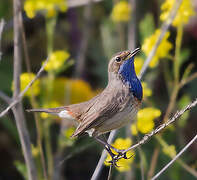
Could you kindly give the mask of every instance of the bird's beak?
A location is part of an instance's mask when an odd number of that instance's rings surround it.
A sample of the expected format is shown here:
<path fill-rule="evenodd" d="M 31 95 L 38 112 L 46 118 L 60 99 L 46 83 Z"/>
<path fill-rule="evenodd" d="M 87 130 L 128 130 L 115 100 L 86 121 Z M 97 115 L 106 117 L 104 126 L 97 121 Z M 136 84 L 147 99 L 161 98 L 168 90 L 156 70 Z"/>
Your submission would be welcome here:
<path fill-rule="evenodd" d="M 130 57 L 132 57 L 136 55 L 140 50 L 139 46 L 138 48 L 137 48 L 128 55 Z"/>

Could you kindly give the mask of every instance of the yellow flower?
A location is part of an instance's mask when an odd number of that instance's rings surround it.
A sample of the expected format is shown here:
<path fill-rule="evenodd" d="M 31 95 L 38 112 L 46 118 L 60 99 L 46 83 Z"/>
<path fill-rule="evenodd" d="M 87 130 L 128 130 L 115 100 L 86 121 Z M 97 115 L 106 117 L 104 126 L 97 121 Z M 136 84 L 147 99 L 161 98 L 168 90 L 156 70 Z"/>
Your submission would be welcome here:
<path fill-rule="evenodd" d="M 144 62 L 144 60 L 140 57 L 136 56 L 134 61 L 135 71 L 137 75 L 139 75 Z"/>
<path fill-rule="evenodd" d="M 151 88 L 150 90 L 147 86 L 147 83 L 143 82 L 142 81 L 143 93 L 144 98 L 148 97 L 152 95 L 152 93 Z"/>
<path fill-rule="evenodd" d="M 46 66 L 45 65 L 45 70 L 49 72 L 49 71 L 53 71 L 57 70 L 62 67 L 67 59 L 69 58 L 70 54 L 68 52 L 60 50 L 56 51 L 55 51 L 50 55 L 49 59 L 50 58 Z"/>
<path fill-rule="evenodd" d="M 183 0 L 178 11 L 172 24 L 173 26 L 177 26 L 187 24 L 191 16 L 193 16 L 195 14 L 194 7 L 193 8 L 192 4 L 190 0 Z M 175 2 L 175 0 L 166 0 L 161 6 L 162 14 L 161 12 L 160 19 L 163 21 L 167 20 L 167 19 L 172 8 Z"/>
<path fill-rule="evenodd" d="M 171 157 L 172 159 L 175 155 L 176 157 L 176 150 L 174 145 L 165 145 L 167 146 L 163 147 L 162 151 L 165 152 L 163 153 Z"/>
<path fill-rule="evenodd" d="M 51 101 L 50 103 L 46 104 L 45 104 L 41 107 L 46 108 L 54 108 L 62 106 L 56 101 Z M 40 113 L 41 118 L 46 119 L 50 116 L 50 114 L 42 112 L 43 113 Z"/>
<path fill-rule="evenodd" d="M 136 123 L 133 123 L 130 128 L 131 132 L 132 135 L 136 136 L 138 133 L 138 131 Z"/>
<path fill-rule="evenodd" d="M 31 73 L 23 73 L 20 75 L 21 91 L 23 91 L 30 82 L 35 78 L 35 74 Z M 33 95 L 37 96 L 40 92 L 40 80 L 36 80 L 33 84 L 27 91 L 25 94 L 25 96 L 29 96 L 29 98 L 32 94 Z M 12 82 L 12 89 L 13 91 L 14 87 L 13 85 L 14 85 Z"/>
<path fill-rule="evenodd" d="M 53 88 L 51 93 L 52 95 L 51 99 L 54 101 L 57 101 L 62 104 L 73 104 L 89 100 L 90 99 L 97 94 L 92 90 L 92 89 L 90 85 L 86 82 L 82 80 L 76 79 L 71 79 L 60 77 L 58 78 L 56 78 L 53 83 Z M 46 98 L 50 95 L 47 93 L 47 85 L 48 81 L 47 78 L 43 78 L 42 81 L 42 88 L 43 86 L 42 92 L 46 92 L 46 93 L 43 94 L 44 98 L 48 99 Z"/>
<path fill-rule="evenodd" d="M 31 143 L 32 153 L 33 157 L 37 157 L 39 154 L 39 148 L 35 146 L 32 144 Z"/>
<path fill-rule="evenodd" d="M 137 115 L 137 128 L 140 132 L 145 134 L 146 133 L 151 132 L 149 131 L 153 130 L 154 126 L 154 119 L 159 117 L 161 115 L 161 111 L 159 109 L 153 108 L 146 108 L 139 110 L 139 111 Z"/>
<path fill-rule="evenodd" d="M 118 149 L 125 149 L 129 148 L 132 144 L 132 142 L 130 138 L 122 139 L 123 138 L 119 138 L 111 145 Z M 115 167 L 120 171 L 122 172 L 130 170 L 131 166 L 131 162 L 132 163 L 134 159 L 132 158 L 128 159 L 120 159 L 117 163 L 118 166 L 121 166 L 119 167 Z M 105 162 L 103 163 L 108 166 L 110 165 L 111 164 L 107 162 L 110 161 L 111 161 L 111 157 L 108 153 L 108 155 Z M 127 157 L 130 157 L 134 155 L 134 152 L 132 151 L 128 151 L 127 153 Z M 113 150 L 111 151 L 115 154 L 118 154 Z"/>
<path fill-rule="evenodd" d="M 26 0 L 24 4 L 24 9 L 26 13 L 29 18 L 33 18 L 36 14 L 38 12 L 43 12 L 45 13 L 47 17 L 51 17 L 56 15 L 58 9 L 59 10 L 62 12 L 66 12 L 67 10 L 67 4 L 66 0 Z"/>
<path fill-rule="evenodd" d="M 116 4 L 115 5 L 113 8 L 111 16 L 113 21 L 116 22 L 128 22 L 130 19 L 131 12 L 131 8 L 130 4 L 126 1 L 121 1 Z"/>
<path fill-rule="evenodd" d="M 172 44 L 167 40 L 170 35 L 170 34 L 171 33 L 167 32 L 164 37 L 157 49 L 155 54 L 153 58 L 150 63 L 150 67 L 153 68 L 158 64 L 158 60 L 161 58 L 164 58 L 168 56 L 169 52 L 172 48 Z M 152 49 L 156 42 L 160 34 L 160 29 L 157 29 L 154 34 L 149 37 L 145 39 L 143 46 L 142 44 L 142 49 L 146 55 L 147 57 L 148 55 Z"/>

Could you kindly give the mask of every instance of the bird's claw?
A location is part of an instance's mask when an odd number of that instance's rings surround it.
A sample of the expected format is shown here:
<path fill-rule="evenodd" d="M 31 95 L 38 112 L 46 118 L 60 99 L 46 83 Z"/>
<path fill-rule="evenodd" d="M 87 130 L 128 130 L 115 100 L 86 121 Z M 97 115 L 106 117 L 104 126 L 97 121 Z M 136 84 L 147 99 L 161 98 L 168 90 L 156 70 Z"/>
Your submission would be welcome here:
<path fill-rule="evenodd" d="M 113 165 L 117 167 L 121 167 L 117 165 L 118 160 L 122 158 L 125 159 L 129 159 L 133 156 L 127 157 L 125 150 L 124 152 L 124 150 L 112 149 L 116 151 L 116 153 L 119 153 L 117 154 L 112 153 L 112 151 L 109 153 L 112 159 L 111 161 L 107 161 L 107 162 L 112 164 Z"/>

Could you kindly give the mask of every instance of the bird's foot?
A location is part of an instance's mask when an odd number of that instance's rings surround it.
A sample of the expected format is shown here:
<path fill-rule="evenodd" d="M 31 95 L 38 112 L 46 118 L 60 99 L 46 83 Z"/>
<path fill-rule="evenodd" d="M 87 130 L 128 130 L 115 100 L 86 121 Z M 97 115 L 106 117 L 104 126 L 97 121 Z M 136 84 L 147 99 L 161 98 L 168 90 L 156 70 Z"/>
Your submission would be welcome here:
<path fill-rule="evenodd" d="M 109 161 L 108 162 L 117 167 L 119 167 L 117 164 L 118 160 L 123 158 L 124 159 L 129 159 L 133 156 L 129 157 L 127 157 L 125 150 L 123 150 L 117 149 L 110 145 L 105 147 L 108 152 L 110 155 L 112 159 L 113 160 Z M 113 150 L 117 153 L 113 153 L 112 151 Z"/>

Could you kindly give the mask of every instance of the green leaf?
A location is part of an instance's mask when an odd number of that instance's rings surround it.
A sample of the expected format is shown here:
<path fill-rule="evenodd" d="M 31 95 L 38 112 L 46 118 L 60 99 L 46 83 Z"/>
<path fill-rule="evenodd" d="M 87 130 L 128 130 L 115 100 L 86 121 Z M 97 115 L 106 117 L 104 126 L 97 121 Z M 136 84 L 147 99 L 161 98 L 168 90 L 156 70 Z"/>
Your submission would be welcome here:
<path fill-rule="evenodd" d="M 149 13 L 147 13 L 144 19 L 140 22 L 139 26 L 140 36 L 140 41 L 143 42 L 145 38 L 153 34 L 155 30 L 155 27 L 153 15 Z"/>
<path fill-rule="evenodd" d="M 18 171 L 23 175 L 24 179 L 28 179 L 27 172 L 27 168 L 25 164 L 19 161 L 15 161 L 14 163 Z"/>

